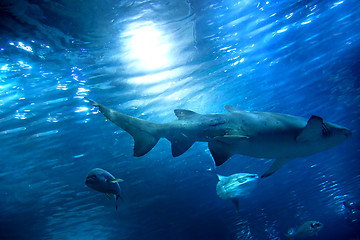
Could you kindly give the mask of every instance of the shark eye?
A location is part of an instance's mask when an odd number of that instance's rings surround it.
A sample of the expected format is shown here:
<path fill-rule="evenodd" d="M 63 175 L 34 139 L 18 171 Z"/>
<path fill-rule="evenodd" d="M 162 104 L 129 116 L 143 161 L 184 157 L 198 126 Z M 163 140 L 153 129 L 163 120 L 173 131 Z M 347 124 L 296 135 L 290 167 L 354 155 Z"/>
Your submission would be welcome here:
<path fill-rule="evenodd" d="M 331 135 L 331 133 L 327 126 L 325 126 L 327 125 L 323 123 L 322 126 L 322 136 L 327 137 Z"/>

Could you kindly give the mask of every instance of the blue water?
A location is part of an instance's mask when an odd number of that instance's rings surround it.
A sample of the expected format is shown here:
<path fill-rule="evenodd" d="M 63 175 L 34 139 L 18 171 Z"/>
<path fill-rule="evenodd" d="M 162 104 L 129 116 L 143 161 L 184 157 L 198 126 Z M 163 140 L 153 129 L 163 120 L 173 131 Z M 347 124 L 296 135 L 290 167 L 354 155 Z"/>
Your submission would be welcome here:
<path fill-rule="evenodd" d="M 121 1 L 109 0 L 69 1 L 3 0 L 0 4 L 0 148 L 0 239 L 244 239 L 287 239 L 284 235 L 290 227 L 296 227 L 309 220 L 318 220 L 325 226 L 314 239 L 356 239 L 356 230 L 347 225 L 343 201 L 360 200 L 359 127 L 360 111 L 360 2 L 356 0 L 304 1 L 235 1 L 231 0 L 221 1 Z M 236 213 L 232 203 L 219 198 L 216 193 L 217 174 L 226 175 L 242 172 L 261 174 L 268 168 L 271 161 L 236 155 L 212 172 L 213 161 L 206 143 L 196 143 L 184 154 L 176 158 L 171 157 L 170 142 L 162 139 L 151 152 L 140 158 L 132 157 L 133 143 L 132 137 L 110 122 L 83 100 L 84 95 L 126 114 L 155 122 L 168 122 L 176 119 L 172 109 L 183 108 L 202 113 L 224 113 L 223 105 L 230 104 L 246 110 L 279 112 L 306 117 L 317 114 L 328 121 L 353 129 L 353 137 L 333 149 L 311 156 L 293 160 L 273 175 L 260 181 L 255 191 L 247 198 L 240 200 L 240 212 Z M 84 183 L 87 173 L 94 167 L 100 167 L 125 180 L 121 184 L 124 200 L 115 211 L 115 201 L 109 201 L 101 194 L 86 187 Z"/>

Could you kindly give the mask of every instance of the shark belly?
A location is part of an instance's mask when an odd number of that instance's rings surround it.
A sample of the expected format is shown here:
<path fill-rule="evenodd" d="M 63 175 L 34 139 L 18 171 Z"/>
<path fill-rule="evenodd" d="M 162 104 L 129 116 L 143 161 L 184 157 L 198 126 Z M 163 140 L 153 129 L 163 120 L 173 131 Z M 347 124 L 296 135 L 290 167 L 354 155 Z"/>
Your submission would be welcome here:
<path fill-rule="evenodd" d="M 256 140 L 242 141 L 241 143 L 237 143 L 227 148 L 235 154 L 240 154 L 252 157 L 261 158 L 269 158 L 273 159 L 286 158 L 295 158 L 307 156 L 319 152 L 323 149 L 317 149 L 316 145 L 312 145 L 311 143 L 298 143 L 292 139 L 285 139 L 282 141 L 272 141 Z"/>

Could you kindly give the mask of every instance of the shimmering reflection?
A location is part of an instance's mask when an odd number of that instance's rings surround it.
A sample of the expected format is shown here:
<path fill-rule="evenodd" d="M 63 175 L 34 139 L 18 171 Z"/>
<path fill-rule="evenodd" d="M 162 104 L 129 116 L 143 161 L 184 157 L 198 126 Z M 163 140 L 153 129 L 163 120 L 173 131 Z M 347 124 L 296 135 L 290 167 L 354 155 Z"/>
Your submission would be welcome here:
<path fill-rule="evenodd" d="M 13 46 L 17 46 L 15 47 L 26 51 L 29 52 L 33 53 L 33 48 L 32 50 L 31 46 L 28 46 L 21 42 L 19 42 L 16 44 L 12 42 L 10 42 L 9 45 Z"/>

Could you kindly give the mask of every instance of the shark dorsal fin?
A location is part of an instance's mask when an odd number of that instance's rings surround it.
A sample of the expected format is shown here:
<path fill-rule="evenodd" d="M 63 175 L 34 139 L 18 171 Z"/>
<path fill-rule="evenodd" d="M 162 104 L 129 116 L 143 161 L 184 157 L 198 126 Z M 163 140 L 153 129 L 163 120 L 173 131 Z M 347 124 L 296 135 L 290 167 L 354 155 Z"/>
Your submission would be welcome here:
<path fill-rule="evenodd" d="M 199 114 L 190 110 L 180 109 L 175 109 L 174 112 L 176 116 L 177 116 L 179 120 L 181 120 L 193 117 L 194 116 L 198 115 Z"/>
<path fill-rule="evenodd" d="M 243 112 L 244 110 L 234 106 L 230 105 L 225 105 L 224 108 L 229 112 Z"/>
<path fill-rule="evenodd" d="M 300 133 L 296 138 L 296 141 L 301 142 L 314 141 L 312 140 L 317 139 L 322 136 L 323 124 L 324 126 L 323 120 L 322 118 L 314 115 L 312 115 L 310 119 L 308 121 L 306 126 Z"/>

